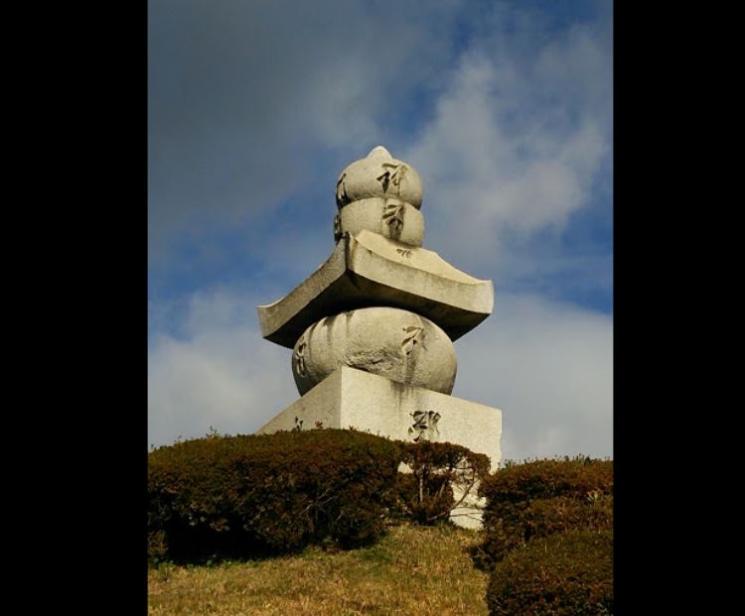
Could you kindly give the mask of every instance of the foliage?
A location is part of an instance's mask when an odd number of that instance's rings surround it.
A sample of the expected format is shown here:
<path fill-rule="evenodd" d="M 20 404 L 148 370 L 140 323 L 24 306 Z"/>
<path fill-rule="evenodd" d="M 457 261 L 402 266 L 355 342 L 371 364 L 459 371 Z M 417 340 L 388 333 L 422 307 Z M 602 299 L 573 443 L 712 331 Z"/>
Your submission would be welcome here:
<path fill-rule="evenodd" d="M 447 442 L 443 443 L 424 441 L 409 443 L 400 443 L 401 460 L 411 472 L 398 474 L 398 509 L 402 514 L 416 523 L 428 525 L 448 519 L 452 511 L 461 505 L 468 496 L 476 494 L 476 485 L 488 475 L 490 463 L 487 456 L 475 453 L 464 447 Z"/>
<path fill-rule="evenodd" d="M 613 460 L 600 460 L 579 456 L 575 458 L 536 460 L 520 464 L 513 464 L 491 475 L 481 486 L 480 493 L 488 498 L 490 510 L 501 516 L 533 500 L 562 496 L 571 496 L 583 498 L 590 492 L 597 491 L 603 494 L 612 494 L 613 484 Z"/>
<path fill-rule="evenodd" d="M 516 614 L 523 616 L 605 616 L 613 613 L 612 543 L 612 532 L 608 530 L 601 531 L 573 530 L 534 540 L 522 547 L 511 551 L 492 571 L 487 592 L 487 602 L 490 616 L 512 616 Z"/>
<path fill-rule="evenodd" d="M 524 464 L 514 464 L 490 476 L 481 485 L 479 493 L 487 499 L 484 515 L 485 542 L 473 551 L 474 562 L 479 568 L 490 569 L 509 552 L 533 539 L 573 529 L 611 529 L 613 522 L 613 461 L 577 457 L 573 459 L 532 461 Z"/>
<path fill-rule="evenodd" d="M 510 551 L 534 538 L 539 538 L 574 529 L 601 530 L 613 528 L 613 497 L 608 494 L 581 500 L 570 497 L 558 497 L 531 501 L 524 509 L 520 510 L 520 515 L 507 521 L 503 518 L 491 518 L 486 529 L 484 542 L 473 551 L 474 562 L 479 568 L 490 569 Z"/>
<path fill-rule="evenodd" d="M 267 553 L 297 550 L 309 544 L 330 543 L 345 547 L 370 543 L 383 533 L 385 516 L 393 501 L 399 458 L 398 446 L 387 439 L 348 430 L 313 430 L 300 432 L 282 432 L 270 435 L 222 436 L 216 434 L 156 449 L 150 453 L 148 471 L 150 556 L 154 559 L 168 558 L 176 561 L 199 560 L 223 556 L 244 557 Z"/>

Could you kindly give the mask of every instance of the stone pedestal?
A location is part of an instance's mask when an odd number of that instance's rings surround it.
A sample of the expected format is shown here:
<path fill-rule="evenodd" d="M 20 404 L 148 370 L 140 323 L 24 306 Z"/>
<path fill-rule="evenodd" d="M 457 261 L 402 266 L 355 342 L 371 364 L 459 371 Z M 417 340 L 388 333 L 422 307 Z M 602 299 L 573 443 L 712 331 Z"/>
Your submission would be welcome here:
<path fill-rule="evenodd" d="M 264 425 L 257 433 L 264 434 L 295 429 L 306 430 L 320 427 L 358 430 L 398 440 L 411 441 L 418 437 L 433 441 L 454 443 L 490 457 L 492 472 L 496 469 L 501 458 L 502 410 L 425 389 L 398 383 L 381 376 L 342 366 Z M 471 498 L 459 509 L 453 512 L 452 521 L 460 526 L 475 528 L 481 525 L 477 499 Z"/>

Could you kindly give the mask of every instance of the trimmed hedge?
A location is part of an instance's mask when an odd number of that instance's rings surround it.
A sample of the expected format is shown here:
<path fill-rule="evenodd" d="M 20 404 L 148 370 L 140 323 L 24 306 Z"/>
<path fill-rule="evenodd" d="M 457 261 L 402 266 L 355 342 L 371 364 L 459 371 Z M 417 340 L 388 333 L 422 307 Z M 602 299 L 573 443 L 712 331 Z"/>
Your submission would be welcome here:
<path fill-rule="evenodd" d="M 175 561 L 198 560 L 223 556 L 244 557 L 297 550 L 311 543 L 333 543 L 345 548 L 372 542 L 383 533 L 385 516 L 394 502 L 400 451 L 397 444 L 384 438 L 354 431 L 325 429 L 297 432 L 227 437 L 215 435 L 159 448 L 150 453 L 148 473 L 150 555 L 153 560 L 168 558 Z"/>
<path fill-rule="evenodd" d="M 447 442 L 437 442 L 421 441 L 414 443 L 400 443 L 401 460 L 410 469 L 412 473 L 400 473 L 398 479 L 398 508 L 402 515 L 419 524 L 430 525 L 448 519 L 451 512 L 468 494 L 476 495 L 476 487 L 489 473 L 490 461 L 486 455 L 475 453 L 464 447 Z M 457 502 L 452 487 L 457 487 L 459 493 Z"/>
<path fill-rule="evenodd" d="M 487 602 L 490 616 L 512 616 L 516 614 L 523 616 L 606 616 L 613 613 L 612 532 L 579 530 L 561 533 L 532 541 L 524 547 L 513 550 L 492 571 L 487 592 Z"/>
<path fill-rule="evenodd" d="M 487 499 L 484 515 L 485 542 L 472 552 L 476 566 L 483 569 L 490 569 L 510 551 L 532 539 L 574 529 L 600 530 L 613 528 L 613 462 L 579 457 L 574 459 L 554 460 L 541 460 L 510 466 L 490 476 L 481 484 L 479 493 Z"/>
<path fill-rule="evenodd" d="M 613 460 L 599 460 L 579 456 L 574 458 L 539 460 L 518 464 L 512 464 L 490 476 L 481 486 L 480 493 L 489 500 L 491 510 L 501 515 L 509 515 L 515 508 L 534 500 L 562 496 L 583 498 L 592 492 L 598 491 L 602 494 L 613 494 Z"/>

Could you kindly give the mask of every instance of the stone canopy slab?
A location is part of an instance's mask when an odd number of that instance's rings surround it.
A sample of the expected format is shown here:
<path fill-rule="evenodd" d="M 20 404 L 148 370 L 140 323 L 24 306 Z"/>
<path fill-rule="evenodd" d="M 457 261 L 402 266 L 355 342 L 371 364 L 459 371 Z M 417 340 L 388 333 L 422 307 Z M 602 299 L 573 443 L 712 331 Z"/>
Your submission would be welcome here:
<path fill-rule="evenodd" d="M 450 265 L 435 252 L 401 243 L 364 229 L 355 235 L 348 234 L 341 238 L 330 258 L 289 294 L 271 304 L 259 306 L 257 310 L 263 338 L 291 349 L 305 329 L 325 316 L 363 307 L 388 306 L 409 310 L 430 319 L 445 331 L 452 341 L 461 337 L 490 315 L 493 308 L 493 286 L 491 281 L 476 279 Z"/>

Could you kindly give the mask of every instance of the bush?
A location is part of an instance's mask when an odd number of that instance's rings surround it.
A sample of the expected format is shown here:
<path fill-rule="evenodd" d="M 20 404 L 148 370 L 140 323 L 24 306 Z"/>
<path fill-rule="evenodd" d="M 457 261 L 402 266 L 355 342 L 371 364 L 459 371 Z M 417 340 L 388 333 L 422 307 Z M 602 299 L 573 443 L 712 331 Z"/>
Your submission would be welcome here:
<path fill-rule="evenodd" d="M 490 569 L 511 550 L 535 537 L 542 537 L 573 529 L 601 530 L 613 528 L 613 461 L 592 460 L 587 457 L 561 460 L 540 460 L 508 467 L 490 476 L 481 485 L 479 493 L 487 499 L 484 514 L 485 542 L 472 552 L 476 566 L 483 569 Z"/>
<path fill-rule="evenodd" d="M 605 616 L 613 613 L 612 542 L 612 531 L 568 531 L 532 541 L 524 547 L 513 550 L 492 571 L 487 592 L 487 602 L 490 616 L 512 616 L 516 614 L 523 616 Z"/>
<path fill-rule="evenodd" d="M 400 442 L 401 461 L 409 467 L 410 473 L 400 473 L 398 480 L 398 508 L 402 515 L 419 524 L 431 525 L 449 518 L 451 511 L 460 505 L 469 494 L 476 495 L 476 487 L 488 474 L 490 463 L 486 455 L 475 453 L 464 447 L 447 442 L 441 443 L 425 441 L 411 443 L 407 442 Z"/>
<path fill-rule="evenodd" d="M 399 460 L 399 447 L 388 439 L 349 430 L 312 430 L 308 431 L 231 437 L 213 436 L 159 448 L 150 453 L 148 470 L 150 555 L 153 559 L 166 557 L 176 561 L 201 560 L 214 557 L 244 557 L 297 550 L 311 543 L 332 543 L 345 547 L 370 543 L 383 533 L 386 511 L 393 503 Z"/>
<path fill-rule="evenodd" d="M 562 496 L 585 498 L 589 493 L 612 494 L 613 486 L 613 460 L 598 460 L 582 457 L 560 459 L 538 460 L 509 466 L 493 474 L 481 486 L 480 493 L 488 499 L 489 509 L 502 517 L 511 513 L 516 509 L 534 500 Z"/>
<path fill-rule="evenodd" d="M 597 530 L 607 530 L 612 529 L 613 521 L 613 496 L 593 494 L 584 500 L 568 497 L 559 497 L 533 501 L 523 512 L 520 527 L 522 531 L 523 540 L 528 541 L 534 537 L 545 537 L 552 534 L 576 529 Z"/>

